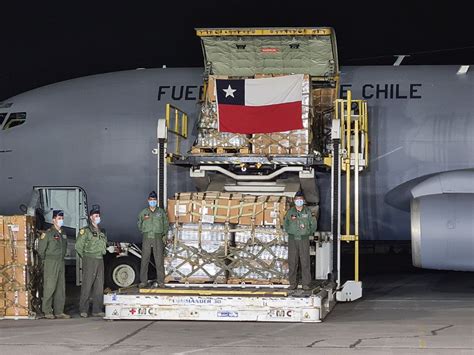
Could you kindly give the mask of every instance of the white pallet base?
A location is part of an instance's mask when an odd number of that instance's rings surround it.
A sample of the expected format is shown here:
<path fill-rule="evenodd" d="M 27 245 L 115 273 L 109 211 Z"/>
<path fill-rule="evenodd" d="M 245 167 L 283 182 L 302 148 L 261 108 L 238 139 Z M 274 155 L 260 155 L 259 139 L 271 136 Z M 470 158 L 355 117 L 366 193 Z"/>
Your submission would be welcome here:
<path fill-rule="evenodd" d="M 0 322 L 2 320 L 31 320 L 38 319 L 34 316 L 1 316 L 0 318 Z"/>
<path fill-rule="evenodd" d="M 117 294 L 108 294 L 104 296 L 105 312 L 105 319 L 112 320 L 186 320 L 209 321 L 253 321 L 276 322 L 321 322 L 335 305 L 335 298 L 332 290 L 324 291 L 309 297 L 270 297 L 216 296 L 174 295 Z"/>

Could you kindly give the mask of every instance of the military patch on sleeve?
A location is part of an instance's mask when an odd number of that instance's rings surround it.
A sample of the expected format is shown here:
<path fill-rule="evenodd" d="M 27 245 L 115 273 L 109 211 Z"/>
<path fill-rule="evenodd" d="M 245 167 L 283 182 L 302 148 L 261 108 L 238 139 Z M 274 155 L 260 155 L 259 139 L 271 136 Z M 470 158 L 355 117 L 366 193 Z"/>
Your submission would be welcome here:
<path fill-rule="evenodd" d="M 80 235 L 83 235 L 85 233 L 84 229 L 80 229 Z"/>
<path fill-rule="evenodd" d="M 46 234 L 44 233 L 42 233 L 40 237 L 41 241 L 42 240 L 45 238 Z"/>

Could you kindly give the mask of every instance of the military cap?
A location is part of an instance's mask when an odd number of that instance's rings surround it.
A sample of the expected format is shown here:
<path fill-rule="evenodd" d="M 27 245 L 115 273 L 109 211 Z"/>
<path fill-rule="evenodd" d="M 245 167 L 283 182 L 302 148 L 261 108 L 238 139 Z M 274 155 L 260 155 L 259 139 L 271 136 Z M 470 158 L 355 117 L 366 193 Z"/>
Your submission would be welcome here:
<path fill-rule="evenodd" d="M 53 218 L 56 218 L 58 216 L 64 217 L 64 213 L 63 210 L 53 210 Z"/>
<path fill-rule="evenodd" d="M 297 193 L 296 191 L 295 198 L 299 197 L 304 198 L 303 192 L 302 191 L 298 191 Z"/>
<path fill-rule="evenodd" d="M 92 205 L 92 207 L 89 214 L 90 216 L 94 214 L 100 214 L 100 206 L 98 205 Z"/>

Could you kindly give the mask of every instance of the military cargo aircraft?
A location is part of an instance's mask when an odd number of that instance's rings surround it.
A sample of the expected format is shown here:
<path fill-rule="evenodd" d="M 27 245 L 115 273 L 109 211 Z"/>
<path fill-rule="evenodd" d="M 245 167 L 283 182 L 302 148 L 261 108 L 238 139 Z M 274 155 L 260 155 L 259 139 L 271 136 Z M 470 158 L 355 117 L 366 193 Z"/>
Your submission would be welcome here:
<path fill-rule="evenodd" d="M 202 93 L 202 68 L 161 68 L 123 71 L 79 78 L 35 89 L 0 102 L 0 214 L 18 214 L 20 204 L 28 204 L 33 186 L 79 186 L 87 191 L 89 202 L 101 204 L 103 223 L 111 240 L 138 243 L 141 238 L 136 227 L 136 216 L 145 204 L 148 193 L 156 187 L 156 158 L 151 152 L 156 146 L 157 119 L 164 117 L 166 102 L 177 106 L 189 115 L 192 129 L 198 114 L 198 101 Z M 370 167 L 360 178 L 361 210 L 360 235 L 362 240 L 393 242 L 412 240 L 412 253 L 414 266 L 437 269 L 474 271 L 474 79 L 469 71 L 458 75 L 458 66 L 377 66 L 349 67 L 341 69 L 341 96 L 350 88 L 354 97 L 368 100 L 370 121 Z M 168 170 L 168 193 L 195 190 L 188 170 L 171 165 Z M 329 203 L 330 180 L 327 173 L 321 172 L 317 176 L 321 193 L 321 204 Z M 329 212 L 322 210 L 319 229 L 330 230 Z M 197 132 L 191 129 L 190 146 Z"/>

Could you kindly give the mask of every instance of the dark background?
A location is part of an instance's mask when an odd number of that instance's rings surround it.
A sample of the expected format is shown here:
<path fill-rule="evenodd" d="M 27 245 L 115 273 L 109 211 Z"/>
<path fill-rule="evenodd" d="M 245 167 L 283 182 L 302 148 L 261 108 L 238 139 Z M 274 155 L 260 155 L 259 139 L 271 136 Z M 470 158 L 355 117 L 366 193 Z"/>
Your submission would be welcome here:
<path fill-rule="evenodd" d="M 200 67 L 202 63 L 200 43 L 194 32 L 194 27 L 332 26 L 336 30 L 341 65 L 392 65 L 396 54 L 412 54 L 402 64 L 474 64 L 473 16 L 466 1 L 380 1 L 376 2 L 310 1 L 243 1 L 227 0 L 146 2 L 137 0 L 122 3 L 97 1 L 93 3 L 82 1 L 51 2 L 46 1 L 3 3 L 0 9 L 2 30 L 0 50 L 0 100 L 30 89 L 59 81 L 92 74 L 143 67 Z"/>

